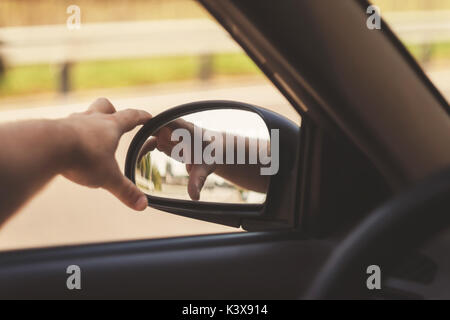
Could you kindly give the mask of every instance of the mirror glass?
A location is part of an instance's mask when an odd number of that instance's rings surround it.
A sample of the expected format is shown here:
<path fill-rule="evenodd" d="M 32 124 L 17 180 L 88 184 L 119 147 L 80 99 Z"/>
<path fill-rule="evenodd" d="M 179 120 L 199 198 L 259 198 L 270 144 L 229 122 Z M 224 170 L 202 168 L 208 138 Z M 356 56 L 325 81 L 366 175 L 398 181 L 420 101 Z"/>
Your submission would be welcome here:
<path fill-rule="evenodd" d="M 267 172 L 274 168 L 278 159 L 272 159 L 270 137 L 268 129 L 262 118 L 257 114 L 250 111 L 230 109 L 217 109 L 197 112 L 181 117 L 169 122 L 161 127 L 148 138 L 139 152 L 135 169 L 135 183 L 147 195 L 166 198 L 195 201 L 243 204 L 241 203 L 259 204 L 264 203 L 270 178 Z"/>

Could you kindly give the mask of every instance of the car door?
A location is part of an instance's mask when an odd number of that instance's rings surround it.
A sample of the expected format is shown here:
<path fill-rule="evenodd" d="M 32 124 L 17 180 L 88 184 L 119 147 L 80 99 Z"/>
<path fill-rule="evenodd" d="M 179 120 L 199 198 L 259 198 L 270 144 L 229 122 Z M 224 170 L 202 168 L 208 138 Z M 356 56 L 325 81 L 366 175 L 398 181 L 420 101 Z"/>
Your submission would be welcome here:
<path fill-rule="evenodd" d="M 6 252 L 0 254 L 0 297 L 5 298 L 195 298 L 206 299 L 229 298 L 293 298 L 301 296 L 330 252 L 349 227 L 396 192 L 443 166 L 450 158 L 450 150 L 441 149 L 448 139 L 431 139 L 441 132 L 446 138 L 447 122 L 443 117 L 448 112 L 442 106 L 444 100 L 389 30 L 382 33 L 372 32 L 366 28 L 365 1 L 335 1 L 324 7 L 312 2 L 294 1 L 267 1 L 250 2 L 202 0 L 203 4 L 241 45 L 302 116 L 299 168 L 296 186 L 289 191 L 296 195 L 296 206 L 285 214 L 292 215 L 294 223 L 289 228 L 269 231 L 122 242 Z M 77 266 L 81 272 L 81 290 L 68 290 L 67 283 L 69 266 Z M 421 130 L 405 132 L 405 128 L 417 126 L 419 119 L 434 125 L 434 131 Z M 411 102 L 402 86 L 415 92 L 415 99 Z M 394 86 L 396 90 L 385 92 L 375 89 Z M 333 20 L 340 28 L 324 27 Z M 416 156 L 427 153 L 427 158 Z"/>

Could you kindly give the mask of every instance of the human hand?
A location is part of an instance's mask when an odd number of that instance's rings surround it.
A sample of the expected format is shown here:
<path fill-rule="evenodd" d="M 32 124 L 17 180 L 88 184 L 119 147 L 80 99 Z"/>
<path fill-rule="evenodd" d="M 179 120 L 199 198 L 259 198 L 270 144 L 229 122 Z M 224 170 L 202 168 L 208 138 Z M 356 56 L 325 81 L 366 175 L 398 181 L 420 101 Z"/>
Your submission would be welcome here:
<path fill-rule="evenodd" d="M 151 119 L 151 115 L 144 111 L 129 109 L 117 112 L 111 103 L 106 98 L 99 98 L 85 112 L 73 114 L 67 118 L 61 120 L 62 125 L 67 129 L 68 141 L 71 141 L 72 147 L 62 172 L 63 176 L 75 183 L 93 188 L 103 188 L 109 191 L 130 208 L 141 211 L 147 207 L 147 197 L 128 179 L 122 174 L 115 158 L 115 153 L 120 137 L 127 132 Z"/>
<path fill-rule="evenodd" d="M 175 129 L 186 129 L 190 134 L 191 139 L 190 143 L 191 149 L 190 156 L 181 154 L 181 156 L 186 164 L 186 169 L 189 175 L 187 190 L 191 199 L 196 201 L 200 199 L 200 193 L 208 176 L 216 170 L 217 166 L 216 164 L 207 164 L 203 162 L 203 156 L 200 164 L 194 164 L 194 131 L 195 125 L 182 119 L 177 119 L 160 128 L 150 139 L 145 142 L 138 157 L 138 161 L 146 154 L 156 149 L 172 158 L 172 149 L 181 142 L 172 140 L 172 134 Z M 203 134 L 204 130 L 197 127 L 198 131 Z M 205 143 L 202 148 L 206 147 Z M 178 160 L 177 157 L 173 157 Z"/>

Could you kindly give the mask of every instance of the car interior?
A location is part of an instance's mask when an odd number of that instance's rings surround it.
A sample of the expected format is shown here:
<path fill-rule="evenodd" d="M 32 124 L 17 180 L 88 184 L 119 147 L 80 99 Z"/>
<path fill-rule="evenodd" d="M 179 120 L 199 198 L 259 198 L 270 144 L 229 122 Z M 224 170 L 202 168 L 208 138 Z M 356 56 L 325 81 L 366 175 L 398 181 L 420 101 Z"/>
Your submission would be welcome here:
<path fill-rule="evenodd" d="M 450 260 L 446 258 L 450 239 L 448 227 L 450 207 L 450 109 L 448 103 L 387 24 L 379 32 L 368 30 L 364 24 L 368 2 L 363 0 L 329 1 L 325 7 L 320 1 L 276 1 L 200 0 L 201 5 L 215 18 L 280 91 L 301 116 L 301 127 L 263 108 L 236 101 L 186 101 L 186 105 L 169 109 L 141 128 L 130 144 L 124 174 L 136 183 L 134 164 L 145 139 L 163 124 L 189 113 L 217 108 L 247 110 L 259 114 L 269 129 L 280 128 L 280 171 L 272 179 L 263 204 L 243 206 L 215 203 L 193 205 L 182 200 L 149 198 L 149 205 L 168 212 L 192 218 L 241 228 L 248 232 L 76 245 L 0 252 L 0 298 L 131 299 L 437 299 L 449 298 Z M 83 271 L 83 290 L 69 292 L 65 286 L 67 265 L 79 265 Z M 383 273 L 381 290 L 367 290 L 367 265 L 379 265 Z"/>

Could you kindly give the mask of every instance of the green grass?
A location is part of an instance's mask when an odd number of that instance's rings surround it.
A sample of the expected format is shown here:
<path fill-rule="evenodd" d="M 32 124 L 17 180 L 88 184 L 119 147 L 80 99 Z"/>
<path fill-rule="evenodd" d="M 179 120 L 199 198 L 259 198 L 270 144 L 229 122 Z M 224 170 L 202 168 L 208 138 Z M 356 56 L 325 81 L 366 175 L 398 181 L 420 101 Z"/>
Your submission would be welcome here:
<path fill-rule="evenodd" d="M 187 57 L 167 57 L 144 59 L 101 61 L 84 62 L 73 65 L 71 73 L 71 84 L 74 91 L 90 89 L 112 88 L 156 84 L 194 79 L 198 77 L 201 62 L 198 57 L 185 56 Z M 59 68 L 47 65 L 32 65 L 9 68 L 0 83 L 0 97 L 13 96 L 56 91 L 58 87 Z M 224 54 L 214 56 L 212 62 L 212 75 L 217 76 L 228 76 L 258 74 L 258 69 L 250 59 L 245 54 Z"/>
<path fill-rule="evenodd" d="M 29 94 L 52 91 L 56 90 L 56 83 L 55 78 L 57 73 L 56 70 L 49 65 L 34 65 L 30 66 L 21 66 L 8 69 L 7 70 L 3 78 L 0 79 L 0 97 L 7 96 Z"/>
<path fill-rule="evenodd" d="M 73 68 L 73 84 L 75 90 L 98 88 L 110 88 L 141 85 L 183 80 L 191 78 L 195 76 L 197 60 L 193 57 L 177 57 L 175 58 L 167 58 L 145 59 L 110 61 L 88 62 L 77 65 Z"/>
<path fill-rule="evenodd" d="M 430 46 L 414 45 L 407 45 L 408 51 L 409 49 L 413 56 L 420 60 L 422 59 L 425 54 L 426 51 L 429 50 L 429 54 L 433 60 L 450 60 L 450 42 L 444 42 L 446 43 L 441 43 L 431 44 Z"/>
<path fill-rule="evenodd" d="M 220 75 L 230 75 L 255 74 L 260 73 L 260 71 L 250 58 L 244 54 L 229 54 L 227 55 L 218 55 L 213 61 L 213 71 Z"/>
<path fill-rule="evenodd" d="M 127 87 L 156 84 L 194 79 L 198 78 L 201 62 L 198 57 L 185 56 L 183 57 L 164 57 L 158 58 L 84 62 L 73 65 L 71 75 L 72 91 L 78 91 L 92 89 Z M 38 93 L 53 92 L 58 91 L 59 70 L 58 66 L 44 65 L 33 65 L 29 66 L 21 66 L 8 69 L 4 77 L 0 82 L 0 98 Z M 254 75 L 260 72 L 253 62 L 244 54 L 221 54 L 213 57 L 211 71 L 213 76 L 227 76 Z M 442 60 L 450 60 L 450 42 L 430 45 L 429 49 L 433 61 Z M 407 47 L 417 59 L 421 60 L 425 54 L 424 46 L 411 45 Z"/>

